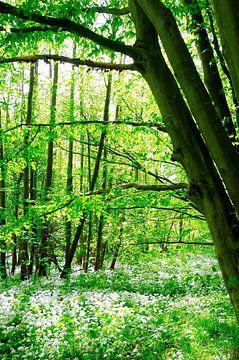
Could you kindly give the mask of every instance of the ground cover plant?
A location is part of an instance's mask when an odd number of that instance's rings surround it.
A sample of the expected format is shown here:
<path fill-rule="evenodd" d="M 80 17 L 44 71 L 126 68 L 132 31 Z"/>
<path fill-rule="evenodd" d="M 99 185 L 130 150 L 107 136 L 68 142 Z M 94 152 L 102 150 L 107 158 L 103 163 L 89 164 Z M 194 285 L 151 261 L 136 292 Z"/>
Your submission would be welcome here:
<path fill-rule="evenodd" d="M 235 321 L 235 316 L 219 271 L 216 260 L 212 251 L 191 253 L 178 250 L 168 254 L 163 253 L 157 258 L 148 255 L 133 265 L 119 265 L 115 271 L 105 270 L 85 273 L 76 271 L 69 280 L 60 280 L 57 276 L 53 275 L 47 279 L 32 278 L 19 284 L 15 277 L 2 282 L 0 297 L 1 308 L 0 323 L 0 359 L 138 359 L 238 359 L 239 343 L 239 328 Z"/>

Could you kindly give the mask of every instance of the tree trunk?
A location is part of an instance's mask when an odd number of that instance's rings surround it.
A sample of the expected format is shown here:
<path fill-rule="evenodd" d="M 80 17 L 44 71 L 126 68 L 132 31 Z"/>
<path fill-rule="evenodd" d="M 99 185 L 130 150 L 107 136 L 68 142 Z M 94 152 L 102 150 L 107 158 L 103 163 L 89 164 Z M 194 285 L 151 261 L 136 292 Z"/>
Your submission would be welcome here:
<path fill-rule="evenodd" d="M 48 256 L 48 243 L 50 235 L 49 228 L 49 222 L 45 218 L 42 225 L 42 236 L 40 248 L 39 264 L 39 268 L 38 272 L 39 276 L 47 276 Z M 50 190 L 52 186 L 53 168 L 53 157 L 54 143 L 53 136 L 50 134 L 48 145 L 47 162 L 46 176 L 45 187 L 45 191 L 44 195 L 45 201 L 47 201 L 48 195 Z M 58 62 L 55 62 L 54 67 L 54 72 L 52 88 L 51 101 L 50 121 L 51 131 L 55 123 L 56 109 L 57 94 L 58 78 Z"/>
<path fill-rule="evenodd" d="M 29 187 L 30 163 L 29 165 L 30 160 L 30 156 L 28 147 L 29 139 L 29 130 L 28 128 L 25 136 L 24 143 L 26 147 L 24 153 L 25 157 L 26 165 L 23 171 L 23 176 L 24 198 L 24 202 L 23 207 L 24 215 L 26 218 L 28 214 L 29 202 Z M 27 229 L 25 229 L 23 238 L 21 238 L 19 246 L 20 255 L 21 263 L 21 271 L 20 276 L 21 280 L 26 280 L 29 276 L 29 256 L 28 251 L 29 233 Z M 35 64 L 30 64 L 30 79 L 28 97 L 27 110 L 26 125 L 30 125 L 32 121 L 33 103 L 34 86 L 35 78 Z"/>
<path fill-rule="evenodd" d="M 239 40 L 239 2 L 232 0 L 211 0 L 216 16 L 216 20 L 218 25 L 225 56 L 226 61 L 228 65 L 233 85 L 237 99 L 238 104 L 239 102 L 239 78 L 238 74 L 239 70 Z"/>
<path fill-rule="evenodd" d="M 211 156 L 215 162 L 237 212 L 239 213 L 239 194 L 238 190 L 239 166 L 235 166 L 239 161 L 239 157 L 224 129 L 221 121 L 202 82 L 187 48 L 177 26 L 175 19 L 171 12 L 161 1 L 147 0 L 138 0 L 137 3 L 141 5 L 150 22 L 153 24 L 161 40 L 177 79 L 186 97 L 193 116 L 206 143 Z M 146 26 L 141 25 L 141 33 Z"/>
<path fill-rule="evenodd" d="M 63 271 L 62 270 L 61 278 L 65 278 L 69 273 L 71 269 L 71 265 L 77 248 L 78 243 L 84 227 L 84 225 L 86 218 L 86 213 L 84 210 L 84 212 L 81 219 L 80 218 L 80 223 L 77 228 L 76 231 L 69 253 L 69 255 L 68 259 L 66 259 Z M 92 191 L 94 190 L 99 172 L 100 163 L 104 147 L 104 143 L 106 135 L 106 129 L 105 127 L 102 131 L 97 155 L 94 168 L 93 174 L 91 179 L 90 188 L 89 190 Z M 109 121 L 109 107 L 110 101 L 111 87 L 112 81 L 111 76 L 109 76 L 106 94 L 103 119 L 104 123 Z"/>
<path fill-rule="evenodd" d="M 95 264 L 95 268 L 94 266 L 95 271 L 101 269 L 102 259 L 102 252 L 103 248 L 102 244 L 103 238 L 103 233 L 104 219 L 102 214 L 99 219 L 98 229 L 97 238 L 96 251 Z"/>
<path fill-rule="evenodd" d="M 74 143 L 72 138 L 69 138 L 68 143 L 68 156 L 67 171 L 67 175 L 66 194 L 71 195 L 73 191 L 73 153 Z M 75 99 L 74 95 L 75 91 L 75 70 L 74 65 L 72 65 L 71 76 L 70 100 L 69 117 L 70 122 L 74 121 L 74 117 Z M 68 258 L 71 244 L 72 228 L 72 221 L 70 220 L 66 220 L 65 230 L 66 238 L 65 260 Z M 75 57 L 76 53 L 76 45 L 74 44 L 73 54 L 73 58 Z"/>
<path fill-rule="evenodd" d="M 88 218 L 88 229 L 87 238 L 86 253 L 86 257 L 84 270 L 87 272 L 89 267 L 90 259 L 91 246 L 92 232 L 92 224 L 93 218 L 92 211 L 91 211 Z M 87 149 L 88 154 L 87 158 L 88 170 L 88 183 L 90 187 L 91 179 L 91 153 L 90 138 L 90 134 L 87 130 L 87 140 L 88 144 Z"/>
<path fill-rule="evenodd" d="M 130 1 L 136 27 L 138 40 L 136 48 L 139 53 L 139 67 L 151 90 L 159 107 L 169 134 L 172 140 L 174 148 L 174 159 L 180 162 L 183 166 L 189 178 L 189 185 L 188 196 L 196 205 L 204 215 L 206 219 L 214 241 L 219 262 L 226 286 L 237 316 L 239 319 L 239 272 L 238 268 L 239 260 L 239 245 L 238 241 L 239 229 L 239 223 L 235 215 L 235 211 L 227 194 L 203 140 L 182 96 L 176 82 L 163 57 L 158 44 L 156 31 L 150 21 L 142 10 L 138 5 L 136 1 Z"/>
<path fill-rule="evenodd" d="M 2 132 L 1 110 L 0 108 L 0 164 L 1 162 L 0 171 L 0 177 L 1 175 L 0 184 L 0 205 L 1 209 L 0 218 L 0 223 L 2 234 L 1 246 L 0 259 L 0 278 L 4 279 L 5 278 L 7 277 L 6 262 L 6 254 L 7 248 L 6 243 L 4 239 L 4 235 L 6 222 L 6 193 L 5 189 L 6 185 L 5 181 L 6 179 L 6 166 L 4 160 L 4 148 Z"/>
<path fill-rule="evenodd" d="M 123 238 L 123 234 L 124 226 L 125 217 L 123 214 L 122 219 L 119 232 L 119 237 L 118 241 L 115 246 L 114 252 L 113 253 L 113 257 L 110 266 L 110 270 L 114 270 L 115 268 L 116 262 L 118 258 L 119 253 Z"/>
<path fill-rule="evenodd" d="M 14 217 L 17 222 L 18 220 L 19 204 L 20 190 L 20 186 L 23 176 L 23 172 L 22 172 L 15 181 L 15 189 L 14 200 L 15 204 L 14 211 Z M 13 242 L 12 257 L 12 261 L 11 274 L 14 274 L 15 272 L 16 267 L 18 263 L 17 253 L 17 249 L 18 241 L 17 237 L 15 233 L 13 233 L 12 236 Z"/>
<path fill-rule="evenodd" d="M 225 60 L 224 55 L 220 48 L 219 41 L 217 37 L 217 34 L 215 29 L 214 22 L 210 5 L 207 0 L 206 3 L 208 19 L 209 19 L 211 33 L 213 38 L 212 41 L 214 48 L 216 54 L 219 60 L 220 65 L 223 71 L 229 82 L 231 90 L 233 102 L 234 103 L 236 116 L 237 124 L 239 124 L 239 108 L 238 103 L 232 81 L 231 76 L 226 63 Z"/>
<path fill-rule="evenodd" d="M 106 244 L 103 243 L 103 235 L 104 221 L 104 217 L 101 213 L 99 220 L 98 233 L 97 238 L 96 251 L 95 266 L 95 270 L 97 270 L 101 269 L 103 265 L 106 247 Z M 103 175 L 103 180 L 102 189 L 106 189 L 107 185 L 107 172 L 108 174 L 106 161 L 107 159 L 107 151 L 104 147 L 104 157 L 103 172 L 102 177 Z M 109 78 L 109 82 L 111 83 L 111 78 Z"/>
<path fill-rule="evenodd" d="M 38 231 L 37 226 L 35 219 L 32 219 L 32 226 L 31 237 L 30 252 L 29 271 L 29 275 L 30 277 L 33 273 L 33 268 L 34 264 L 35 254 L 37 243 L 37 235 Z M 36 201 L 36 196 L 37 176 L 37 171 L 32 168 L 30 170 L 30 188 L 29 190 L 30 194 L 31 206 L 34 206 Z"/>
<path fill-rule="evenodd" d="M 206 86 L 212 101 L 217 112 L 221 119 L 228 134 L 233 141 L 237 140 L 236 139 L 236 133 L 234 125 L 232 121 L 231 114 L 227 102 L 224 91 L 223 86 L 214 56 L 213 49 L 209 40 L 208 34 L 205 26 L 203 17 L 197 0 L 184 0 L 184 3 L 191 6 L 191 17 L 189 14 L 189 23 L 188 27 L 195 35 L 196 44 L 198 51 L 199 56 L 202 64 L 204 76 L 204 82 Z"/>

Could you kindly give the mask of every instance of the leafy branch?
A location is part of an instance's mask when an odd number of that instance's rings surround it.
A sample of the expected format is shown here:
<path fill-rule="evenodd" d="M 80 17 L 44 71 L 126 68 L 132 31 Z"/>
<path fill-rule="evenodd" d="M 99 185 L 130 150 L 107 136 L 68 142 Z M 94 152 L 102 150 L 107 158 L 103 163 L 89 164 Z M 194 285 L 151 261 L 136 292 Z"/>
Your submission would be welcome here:
<path fill-rule="evenodd" d="M 134 188 L 141 191 L 143 190 L 146 191 L 154 191 L 158 192 L 171 190 L 186 189 L 187 189 L 188 185 L 187 183 L 167 184 L 161 185 L 149 184 L 144 184 L 133 182 L 131 183 L 126 183 L 118 185 L 117 184 L 117 188 L 124 189 Z M 49 211 L 45 213 L 41 214 L 41 216 L 45 216 L 50 215 L 65 208 L 70 205 L 73 201 L 77 200 L 79 197 L 84 196 L 89 197 L 87 196 L 106 195 L 111 193 L 115 190 L 113 189 L 101 189 L 97 190 L 90 191 L 83 193 L 79 193 L 79 194 L 72 197 L 58 207 Z"/>
<path fill-rule="evenodd" d="M 57 126 L 62 126 L 83 125 L 90 125 L 94 124 L 105 125 L 129 125 L 135 127 L 153 127 L 163 132 L 166 132 L 165 128 L 160 124 L 152 122 L 141 122 L 123 121 L 119 121 L 119 120 L 107 122 L 105 121 L 91 120 L 87 121 L 84 120 L 80 121 L 62 122 L 54 123 L 54 127 Z M 22 123 L 14 126 L 3 131 L 1 132 L 5 133 L 24 127 L 39 127 L 37 128 L 44 127 L 48 127 L 52 126 L 48 123 L 40 123 L 36 124 L 34 123 L 30 124 Z"/>
<path fill-rule="evenodd" d="M 46 25 L 60 29 L 62 31 L 64 31 L 79 35 L 81 37 L 85 38 L 111 50 L 122 53 L 131 57 L 137 56 L 134 48 L 123 43 L 118 41 L 112 40 L 103 36 L 98 34 L 82 25 L 68 19 L 51 17 L 38 14 L 34 12 L 29 12 L 29 13 L 25 10 L 6 3 L 0 1 L 0 13 L 15 16 L 21 19 L 36 22 L 40 24 Z M 51 30 L 51 28 L 48 29 Z"/>

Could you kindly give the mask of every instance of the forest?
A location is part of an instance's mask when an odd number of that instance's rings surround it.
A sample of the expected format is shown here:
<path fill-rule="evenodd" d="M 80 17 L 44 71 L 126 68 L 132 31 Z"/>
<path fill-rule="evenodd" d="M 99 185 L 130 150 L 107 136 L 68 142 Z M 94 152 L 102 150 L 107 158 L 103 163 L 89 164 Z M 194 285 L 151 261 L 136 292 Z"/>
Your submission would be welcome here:
<path fill-rule="evenodd" d="M 0 359 L 88 360 L 113 359 L 185 359 L 198 360 L 239 359 L 239 353 L 239 127 L 239 3 L 232 0 L 61 0 L 9 0 L 0 2 Z"/>

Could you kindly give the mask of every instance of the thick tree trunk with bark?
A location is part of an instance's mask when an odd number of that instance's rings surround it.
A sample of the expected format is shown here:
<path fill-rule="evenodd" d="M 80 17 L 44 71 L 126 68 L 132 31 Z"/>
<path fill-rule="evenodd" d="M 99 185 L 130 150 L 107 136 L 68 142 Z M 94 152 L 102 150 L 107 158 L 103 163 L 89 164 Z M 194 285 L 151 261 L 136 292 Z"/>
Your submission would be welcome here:
<path fill-rule="evenodd" d="M 239 166 L 235 166 L 239 161 L 239 157 L 223 127 L 221 120 L 216 111 L 212 103 L 208 93 L 202 82 L 194 64 L 191 56 L 177 26 L 176 21 L 171 12 L 161 1 L 147 0 L 138 0 L 138 2 L 155 28 L 161 40 L 176 77 L 186 97 L 193 116 L 197 122 L 200 131 L 207 145 L 209 152 L 216 164 L 222 178 L 226 186 L 231 199 L 233 202 L 237 212 L 239 213 L 239 194 L 237 187 L 239 176 Z"/>
<path fill-rule="evenodd" d="M 221 181 L 207 148 L 185 103 L 176 82 L 163 57 L 158 44 L 157 38 L 157 34 L 154 27 L 136 1 L 131 1 L 131 7 L 138 35 L 138 41 L 136 45 L 140 60 L 139 67 L 151 90 L 159 107 L 169 134 L 172 140 L 174 148 L 174 159 L 180 162 L 183 166 L 189 178 L 189 185 L 188 195 L 204 215 L 206 219 L 216 246 L 216 250 L 224 280 L 237 316 L 239 318 L 239 244 L 238 240 L 239 232 L 239 223 L 234 209 Z"/>
<path fill-rule="evenodd" d="M 195 35 L 196 44 L 198 52 L 202 65 L 204 77 L 204 82 L 206 86 L 213 104 L 217 112 L 221 119 L 228 134 L 233 141 L 237 140 L 236 139 L 236 133 L 235 129 L 225 95 L 225 91 L 223 87 L 222 81 L 218 70 L 216 61 L 214 57 L 213 49 L 211 45 L 202 14 L 197 0 L 184 0 L 184 4 L 190 5 L 191 9 L 191 14 L 188 15 L 189 21 L 188 27 Z"/>

